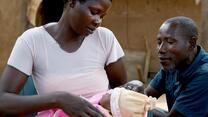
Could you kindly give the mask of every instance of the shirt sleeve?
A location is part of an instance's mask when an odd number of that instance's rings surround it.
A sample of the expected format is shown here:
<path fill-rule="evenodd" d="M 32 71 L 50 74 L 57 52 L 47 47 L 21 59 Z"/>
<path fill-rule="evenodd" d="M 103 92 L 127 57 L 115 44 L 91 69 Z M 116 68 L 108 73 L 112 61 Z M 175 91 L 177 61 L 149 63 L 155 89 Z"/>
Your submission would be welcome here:
<path fill-rule="evenodd" d="M 208 81 L 208 77 L 207 79 L 208 73 L 205 73 L 207 74 L 197 76 L 197 77 L 192 80 L 187 86 L 185 90 L 180 93 L 179 98 L 178 96 L 173 106 L 173 108 L 177 110 L 179 112 L 185 116 L 192 117 L 203 117 L 208 116 L 208 85 L 207 87 Z"/>
<path fill-rule="evenodd" d="M 162 74 L 163 73 L 162 70 L 160 70 L 151 81 L 150 84 L 150 86 L 162 94 L 165 93 L 165 79 Z"/>
<path fill-rule="evenodd" d="M 107 56 L 106 61 L 106 66 L 110 64 L 111 63 L 115 62 L 119 59 L 124 56 L 124 54 L 123 50 L 120 45 L 118 41 L 112 31 L 109 30 L 105 28 L 99 28 L 102 29 L 103 32 L 101 37 L 105 40 L 104 45 L 106 56 Z"/>
<path fill-rule="evenodd" d="M 32 71 L 33 62 L 31 49 L 29 48 L 28 44 L 24 41 L 22 37 L 19 37 L 16 42 L 11 53 L 9 58 L 7 64 L 13 67 L 26 74 L 27 75 L 31 75 Z"/>

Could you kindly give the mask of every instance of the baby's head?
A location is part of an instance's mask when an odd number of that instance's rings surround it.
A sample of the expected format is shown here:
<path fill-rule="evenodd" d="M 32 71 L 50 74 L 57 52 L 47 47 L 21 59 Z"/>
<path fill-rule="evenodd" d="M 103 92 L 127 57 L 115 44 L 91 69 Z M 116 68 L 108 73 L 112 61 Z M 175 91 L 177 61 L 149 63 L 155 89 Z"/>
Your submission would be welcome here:
<path fill-rule="evenodd" d="M 127 83 L 122 86 L 123 87 L 126 89 L 138 92 L 143 94 L 144 92 L 144 85 L 141 81 L 137 80 L 133 80 Z"/>

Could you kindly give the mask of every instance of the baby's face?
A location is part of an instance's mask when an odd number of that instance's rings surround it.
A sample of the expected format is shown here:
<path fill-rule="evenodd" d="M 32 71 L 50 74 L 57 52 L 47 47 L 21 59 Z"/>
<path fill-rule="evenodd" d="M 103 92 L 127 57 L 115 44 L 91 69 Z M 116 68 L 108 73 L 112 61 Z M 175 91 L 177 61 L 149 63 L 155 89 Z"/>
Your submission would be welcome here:
<path fill-rule="evenodd" d="M 142 82 L 137 80 L 132 80 L 134 81 L 131 81 L 127 83 L 122 86 L 123 87 L 126 89 L 138 92 L 138 93 L 142 93 L 143 95 L 144 91 L 144 86 Z"/>

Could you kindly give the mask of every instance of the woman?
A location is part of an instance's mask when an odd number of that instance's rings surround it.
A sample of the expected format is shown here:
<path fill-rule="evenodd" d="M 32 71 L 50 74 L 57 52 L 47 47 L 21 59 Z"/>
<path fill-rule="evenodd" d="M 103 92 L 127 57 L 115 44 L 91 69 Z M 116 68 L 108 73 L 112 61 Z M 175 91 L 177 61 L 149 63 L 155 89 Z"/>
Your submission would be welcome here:
<path fill-rule="evenodd" d="M 112 4 L 112 0 L 69 0 L 65 2 L 65 8 L 61 18 L 57 23 L 51 23 L 43 26 L 30 29 L 23 33 L 18 39 L 9 58 L 8 63 L 2 75 L 0 83 L 0 116 L 10 116 L 25 115 L 33 112 L 37 112 L 49 109 L 58 108 L 62 109 L 64 112 L 72 117 L 95 117 L 104 116 L 96 108 L 79 96 L 88 98 L 98 93 L 108 90 L 109 84 L 111 88 L 124 84 L 126 81 L 126 73 L 122 61 L 124 54 L 118 42 L 112 32 L 105 28 L 99 27 L 102 19 L 110 8 Z M 32 75 L 37 91 L 39 95 L 33 96 L 21 96 L 17 95 L 26 81 L 29 75 Z"/>

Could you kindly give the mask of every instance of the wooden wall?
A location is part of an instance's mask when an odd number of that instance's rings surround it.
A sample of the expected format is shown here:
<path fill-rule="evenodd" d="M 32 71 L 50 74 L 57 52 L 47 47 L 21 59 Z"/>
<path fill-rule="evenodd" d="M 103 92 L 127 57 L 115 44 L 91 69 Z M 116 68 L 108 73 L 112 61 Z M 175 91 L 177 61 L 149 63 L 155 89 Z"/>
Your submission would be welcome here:
<path fill-rule="evenodd" d="M 155 38 L 159 27 L 164 20 L 171 17 L 181 15 L 187 16 L 193 18 L 198 24 L 200 30 L 201 12 L 201 5 L 195 5 L 195 0 L 113 0 L 113 6 L 111 10 L 105 18 L 103 24 L 105 26 L 111 29 L 115 34 L 124 49 L 131 51 L 137 52 L 141 51 L 145 51 L 145 42 L 144 37 L 146 37 L 149 43 L 151 50 L 150 72 L 156 72 L 159 68 L 159 64 L 157 59 L 155 50 L 156 46 L 156 42 Z M 0 74 L 6 63 L 9 55 L 17 37 L 24 31 L 27 24 L 26 17 L 26 10 L 27 0 L 1 0 L 0 3 L 0 63 Z"/>
<path fill-rule="evenodd" d="M 7 62 L 7 60 L 9 56 L 15 42 L 17 37 L 25 30 L 26 20 L 26 0 L 1 0 L 0 3 L 0 75 Z"/>
<path fill-rule="evenodd" d="M 181 15 L 190 17 L 196 21 L 200 30 L 201 12 L 201 6 L 195 4 L 195 0 L 113 0 L 113 6 L 111 10 L 108 15 L 104 18 L 103 26 L 109 27 L 115 34 L 121 44 L 123 48 L 132 51 L 145 51 L 145 42 L 144 38 L 145 36 L 148 40 L 151 50 L 150 72 L 156 72 L 159 68 L 160 67 L 156 54 L 156 36 L 158 29 L 163 21 L 164 21 L 168 18 Z"/>

